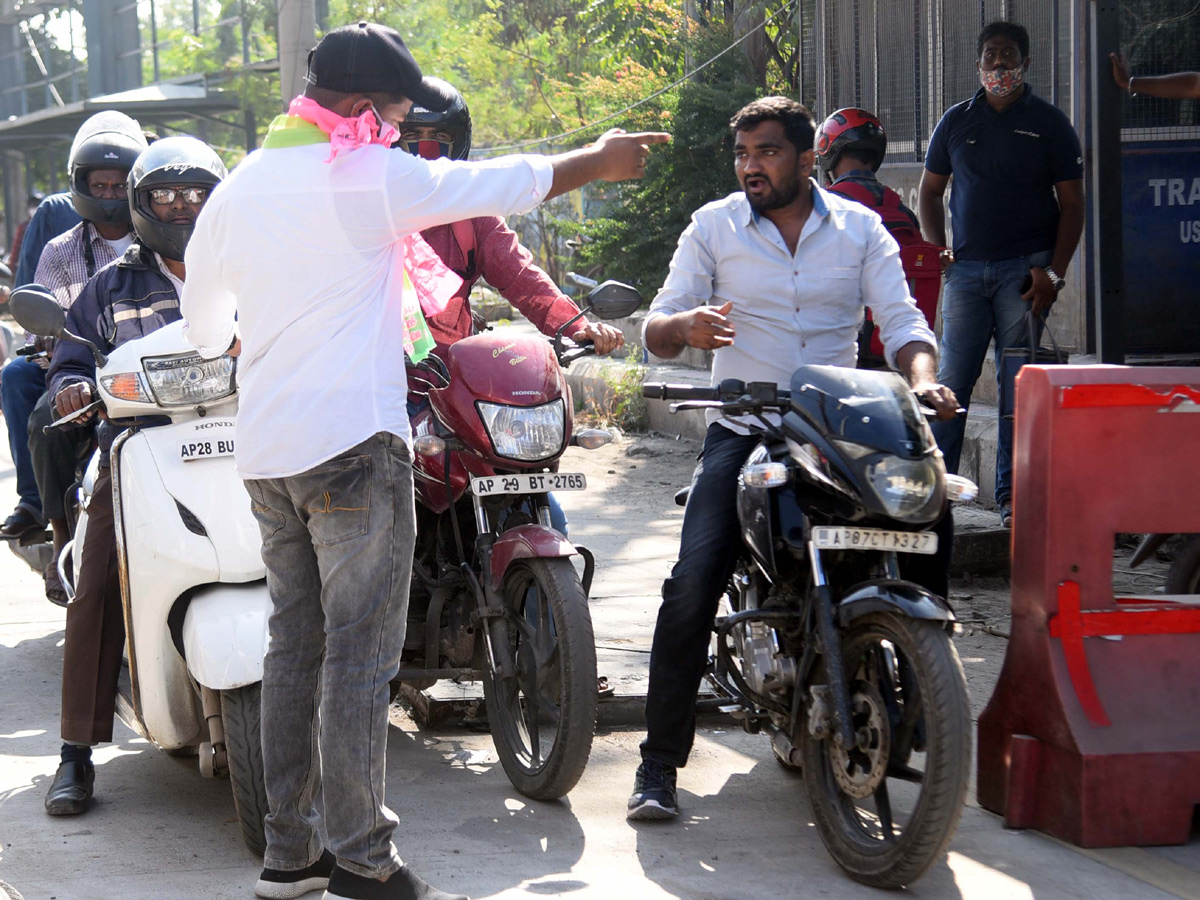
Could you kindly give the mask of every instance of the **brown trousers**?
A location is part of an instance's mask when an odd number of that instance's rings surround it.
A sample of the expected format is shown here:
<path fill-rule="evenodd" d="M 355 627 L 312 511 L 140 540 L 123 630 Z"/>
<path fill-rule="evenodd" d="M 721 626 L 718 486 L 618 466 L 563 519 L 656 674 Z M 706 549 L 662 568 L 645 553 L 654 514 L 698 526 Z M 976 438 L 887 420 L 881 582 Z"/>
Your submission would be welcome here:
<path fill-rule="evenodd" d="M 88 518 L 76 596 L 67 609 L 63 670 L 61 736 L 64 741 L 92 744 L 111 741 L 118 679 L 125 641 L 125 633 L 120 593 L 110 469 L 101 468 L 88 509 Z"/>

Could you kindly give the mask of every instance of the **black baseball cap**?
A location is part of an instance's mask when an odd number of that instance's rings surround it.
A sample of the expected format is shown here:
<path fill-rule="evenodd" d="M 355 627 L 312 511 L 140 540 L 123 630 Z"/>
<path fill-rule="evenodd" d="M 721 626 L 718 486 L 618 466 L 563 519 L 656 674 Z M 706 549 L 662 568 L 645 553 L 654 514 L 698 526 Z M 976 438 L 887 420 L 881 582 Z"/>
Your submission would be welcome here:
<path fill-rule="evenodd" d="M 444 111 L 454 102 L 455 97 L 447 93 L 440 82 L 423 77 L 420 68 L 398 33 L 389 27 L 363 21 L 334 29 L 326 34 L 308 56 L 307 82 L 321 88 L 348 93 L 401 93 L 420 106 L 433 111 Z"/>

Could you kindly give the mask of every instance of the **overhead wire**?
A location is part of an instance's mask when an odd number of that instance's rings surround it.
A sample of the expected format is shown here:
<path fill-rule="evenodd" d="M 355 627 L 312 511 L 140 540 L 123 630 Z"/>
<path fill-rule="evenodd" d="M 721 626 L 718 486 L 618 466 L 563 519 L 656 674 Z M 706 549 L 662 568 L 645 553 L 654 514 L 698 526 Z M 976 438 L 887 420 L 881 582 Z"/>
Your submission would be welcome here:
<path fill-rule="evenodd" d="M 797 5 L 800 0 L 789 0 L 781 8 L 709 59 L 670 84 L 658 90 L 620 110 L 591 123 L 549 137 L 534 139 L 497 147 L 480 147 L 477 152 L 490 154 L 516 151 L 543 144 L 557 142 L 598 127 L 622 116 L 640 107 L 682 84 L 711 65 L 744 42 L 757 32 Z"/>

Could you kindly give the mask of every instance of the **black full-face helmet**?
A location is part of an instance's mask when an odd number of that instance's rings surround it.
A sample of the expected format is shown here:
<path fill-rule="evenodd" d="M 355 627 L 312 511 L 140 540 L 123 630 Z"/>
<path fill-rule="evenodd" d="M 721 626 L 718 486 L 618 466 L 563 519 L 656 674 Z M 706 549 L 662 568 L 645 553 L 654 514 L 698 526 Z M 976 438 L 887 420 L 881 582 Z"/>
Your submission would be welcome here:
<path fill-rule="evenodd" d="M 147 149 L 147 142 L 137 121 L 118 111 L 106 110 L 91 117 L 81 126 L 74 139 L 68 159 L 68 170 L 71 199 L 78 214 L 84 219 L 99 224 L 130 223 L 129 202 L 124 198 L 102 199 L 91 196 L 87 182 L 89 172 L 95 169 L 114 169 L 128 172 L 139 155 Z"/>
<path fill-rule="evenodd" d="M 472 123 L 468 107 L 460 92 L 443 80 L 430 77 L 427 81 L 434 82 L 447 93 L 453 95 L 454 100 L 444 112 L 436 112 L 414 105 L 406 116 L 400 127 L 401 137 L 396 146 L 418 156 L 428 159 L 444 157 L 454 160 L 466 160 L 471 147 Z M 407 126 L 435 127 L 453 138 L 450 143 L 432 140 L 406 141 L 403 137 Z"/>
<path fill-rule="evenodd" d="M 213 149 L 198 139 L 186 136 L 175 136 L 156 141 L 137 158 L 130 171 L 128 185 L 128 204 L 138 242 L 168 259 L 183 261 L 186 247 L 194 228 L 194 221 L 187 224 L 165 222 L 159 219 L 151 206 L 150 191 L 161 188 L 199 188 L 208 193 L 218 185 L 227 174 L 226 167 Z"/>

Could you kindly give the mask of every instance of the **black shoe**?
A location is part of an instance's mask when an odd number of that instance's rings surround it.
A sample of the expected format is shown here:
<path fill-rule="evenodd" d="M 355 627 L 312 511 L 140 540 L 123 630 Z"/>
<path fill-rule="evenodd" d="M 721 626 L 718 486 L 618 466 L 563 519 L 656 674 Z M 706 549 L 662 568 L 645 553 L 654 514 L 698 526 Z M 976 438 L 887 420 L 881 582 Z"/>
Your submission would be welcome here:
<path fill-rule="evenodd" d="M 336 864 L 336 859 L 330 851 L 324 850 L 320 858 L 312 864 L 300 870 L 286 871 L 264 868 L 253 890 L 257 896 L 269 900 L 293 900 L 306 893 L 326 888 Z"/>
<path fill-rule="evenodd" d="M 45 806 L 47 813 L 51 815 L 77 815 L 86 812 L 92 799 L 95 776 L 94 764 L 87 762 L 63 762 L 59 766 L 46 797 Z"/>
<path fill-rule="evenodd" d="M 657 821 L 673 819 L 677 814 L 676 769 L 672 766 L 666 766 L 651 760 L 644 760 L 639 766 L 636 774 L 634 791 L 628 802 L 627 819 L 637 821 Z"/>
<path fill-rule="evenodd" d="M 44 527 L 35 515 L 24 507 L 19 507 L 11 514 L 0 527 L 0 538 L 11 539 L 16 539 Z"/>
<path fill-rule="evenodd" d="M 466 895 L 446 893 L 426 883 L 406 866 L 391 875 L 386 882 L 354 874 L 338 866 L 330 878 L 324 900 L 470 900 Z"/>

